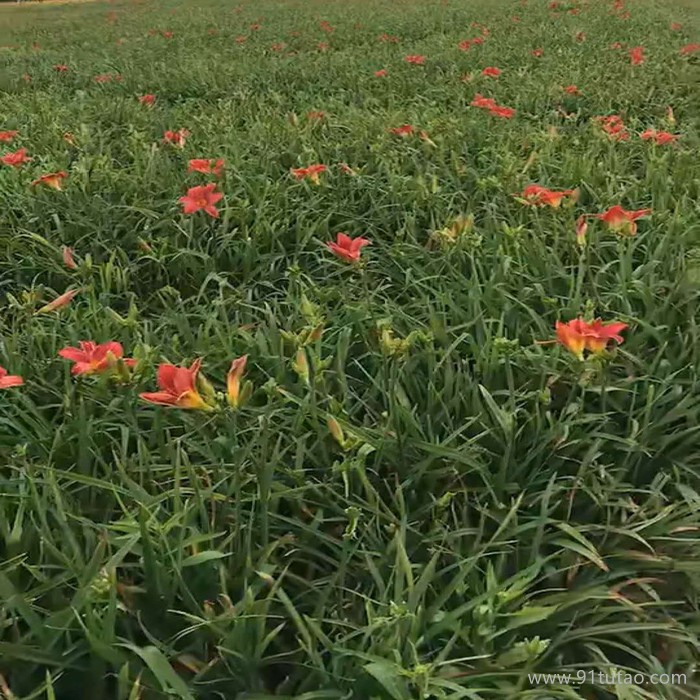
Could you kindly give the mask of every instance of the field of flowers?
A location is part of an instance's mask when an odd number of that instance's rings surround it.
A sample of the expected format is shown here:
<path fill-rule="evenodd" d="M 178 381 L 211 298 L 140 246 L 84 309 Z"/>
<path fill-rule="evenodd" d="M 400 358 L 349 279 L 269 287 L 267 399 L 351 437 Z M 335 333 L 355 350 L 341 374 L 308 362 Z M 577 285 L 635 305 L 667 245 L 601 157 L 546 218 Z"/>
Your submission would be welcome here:
<path fill-rule="evenodd" d="M 700 566 L 700 189 L 697 7 L 668 1 L 263 0 L 245 3 L 119 0 L 109 4 L 0 6 L 0 696 L 6 700 L 241 700 L 588 699 L 698 699 Z M 585 682 L 537 684 L 527 674 L 583 672 Z M 683 682 L 654 686 L 647 678 L 662 673 L 685 673 Z M 622 683 L 603 675 L 615 669 L 644 678 Z"/>

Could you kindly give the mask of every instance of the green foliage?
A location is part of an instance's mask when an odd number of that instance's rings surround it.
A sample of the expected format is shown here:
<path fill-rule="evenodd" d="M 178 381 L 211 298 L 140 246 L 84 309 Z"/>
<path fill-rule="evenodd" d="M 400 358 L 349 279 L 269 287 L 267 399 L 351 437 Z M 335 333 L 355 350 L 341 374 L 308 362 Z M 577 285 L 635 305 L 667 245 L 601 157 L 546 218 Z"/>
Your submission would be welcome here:
<path fill-rule="evenodd" d="M 700 493 L 699 292 L 700 260 L 697 58 L 677 52 L 693 39 L 692 20 L 648 1 L 630 4 L 630 20 L 611 13 L 610 3 L 562 3 L 555 17 L 544 2 L 309 2 L 265 0 L 236 7 L 219 1 L 144 3 L 7 8 L 0 11 L 0 129 L 20 132 L 1 152 L 25 146 L 33 160 L 19 169 L 0 165 L 0 365 L 24 377 L 25 386 L 0 391 L 0 695 L 19 700 L 291 699 L 318 700 L 697 698 Z M 155 390 L 155 367 L 165 360 L 182 366 L 201 356 L 213 396 L 222 394 L 231 359 L 248 354 L 242 407 L 205 413 L 147 406 L 137 393 Z M 629 323 L 622 346 L 582 363 L 554 343 L 554 323 L 581 315 Z M 57 350 L 87 340 L 119 342 L 139 362 L 131 381 L 73 376 Z M 527 674 L 611 670 L 686 673 L 686 686 L 536 685 Z M 190 158 L 223 158 L 221 218 L 182 214 L 177 201 L 188 188 L 214 179 L 186 169 Z M 653 210 L 634 237 L 619 239 L 591 218 L 585 248 L 575 242 L 575 219 L 616 205 Z M 512 197 L 530 183 L 581 193 L 570 207 L 534 209 Z M 325 245 L 340 231 L 372 240 L 356 266 L 333 257 Z M 620 113 L 632 137 L 624 143 L 607 140 L 592 117 Z M 514 119 L 499 119 L 468 105 L 478 91 L 518 110 Z M 677 145 L 656 146 L 637 137 L 648 127 L 681 134 Z M 67 307 L 44 315 L 33 311 L 70 287 L 81 291 Z M 292 178 L 289 170 L 315 163 L 327 164 L 318 186 Z M 30 185 L 41 173 L 68 171 L 62 192 Z M 646 63 L 634 67 L 614 43 L 646 47 Z M 165 129 L 191 131 L 183 150 L 161 144 Z M 480 33 L 473 20 L 490 28 L 485 42 L 464 53 L 457 44 Z M 428 133 L 401 139 L 387 131 L 406 123 Z M 62 263 L 62 246 L 75 249 L 76 270 Z M 503 70 L 498 80 L 479 76 L 485 65 Z M 406 54 L 425 54 L 425 66 L 404 63 Z M 121 74 L 122 80 L 96 84 L 99 74 Z M 151 109 L 137 102 L 147 92 L 158 98 Z M 581 97 L 562 92 L 576 83 Z"/>

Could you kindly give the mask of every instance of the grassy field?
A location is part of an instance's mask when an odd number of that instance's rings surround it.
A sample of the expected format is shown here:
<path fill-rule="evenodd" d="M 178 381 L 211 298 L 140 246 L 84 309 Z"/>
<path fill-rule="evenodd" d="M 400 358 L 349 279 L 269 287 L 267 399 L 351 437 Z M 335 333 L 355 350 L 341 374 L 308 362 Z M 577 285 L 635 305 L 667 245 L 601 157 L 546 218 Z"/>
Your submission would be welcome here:
<path fill-rule="evenodd" d="M 178 700 L 698 699 L 700 566 L 700 181 L 697 5 L 666 2 L 297 0 L 117 2 L 70 6 L 0 5 L 0 696 L 7 700 Z M 532 673 L 571 674 L 571 679 L 536 680 Z"/>

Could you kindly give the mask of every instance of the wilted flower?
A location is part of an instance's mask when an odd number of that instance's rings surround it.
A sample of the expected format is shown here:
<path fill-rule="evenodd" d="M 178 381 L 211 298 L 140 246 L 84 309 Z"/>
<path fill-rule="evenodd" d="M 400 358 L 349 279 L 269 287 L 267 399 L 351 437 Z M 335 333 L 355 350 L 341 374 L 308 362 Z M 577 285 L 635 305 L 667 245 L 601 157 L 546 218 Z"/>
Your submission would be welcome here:
<path fill-rule="evenodd" d="M 64 64 L 57 64 L 53 66 L 53 70 L 56 72 L 61 72 L 59 73 L 67 72 L 68 70 L 68 66 Z"/>
<path fill-rule="evenodd" d="M 48 313 L 67 306 L 77 294 L 81 290 L 77 289 L 73 289 L 65 292 L 55 299 L 39 309 L 35 312 L 38 314 Z"/>
<path fill-rule="evenodd" d="M 576 243 L 582 248 L 586 245 L 586 235 L 588 226 L 587 222 L 586 215 L 580 215 L 576 221 L 575 226 Z"/>
<path fill-rule="evenodd" d="M 367 239 L 360 237 L 353 239 L 343 232 L 337 234 L 335 242 L 329 242 L 326 244 L 329 250 L 342 259 L 351 263 L 356 263 L 360 260 L 361 250 L 364 246 L 370 245 L 372 242 Z"/>
<path fill-rule="evenodd" d="M 73 249 L 67 246 L 63 246 L 62 251 L 62 259 L 64 264 L 68 269 L 73 270 L 77 269 L 78 266 L 74 258 L 74 254 Z"/>
<path fill-rule="evenodd" d="M 167 363 L 160 364 L 157 373 L 157 381 L 160 391 L 140 393 L 140 397 L 147 402 L 155 404 L 186 409 L 192 409 L 208 411 L 214 410 L 214 406 L 206 402 L 197 388 L 197 382 L 202 360 L 196 359 L 189 368 L 180 367 Z"/>
<path fill-rule="evenodd" d="M 322 120 L 326 117 L 326 113 L 324 111 L 316 110 L 312 110 L 307 113 L 307 119 L 312 120 L 318 121 Z"/>
<path fill-rule="evenodd" d="M 191 135 L 189 131 L 183 128 L 176 131 L 172 130 L 168 130 L 164 131 L 163 142 L 183 149 L 187 138 Z"/>
<path fill-rule="evenodd" d="M 232 408 L 237 408 L 241 405 L 245 392 L 241 392 L 241 381 L 244 373 L 248 357 L 249 356 L 245 355 L 233 360 L 227 376 L 227 401 Z"/>
<path fill-rule="evenodd" d="M 223 198 L 223 194 L 215 191 L 217 185 L 211 182 L 210 184 L 189 188 L 186 195 L 180 197 L 178 201 L 183 205 L 183 213 L 188 215 L 202 210 L 214 218 L 219 218 L 219 211 L 214 205 Z"/>

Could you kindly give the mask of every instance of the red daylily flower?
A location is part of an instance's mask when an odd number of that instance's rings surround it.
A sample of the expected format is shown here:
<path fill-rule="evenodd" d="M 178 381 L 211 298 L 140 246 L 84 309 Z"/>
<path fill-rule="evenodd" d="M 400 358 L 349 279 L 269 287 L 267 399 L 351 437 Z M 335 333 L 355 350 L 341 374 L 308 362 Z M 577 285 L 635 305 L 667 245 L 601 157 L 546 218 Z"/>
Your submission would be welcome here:
<path fill-rule="evenodd" d="M 213 174 L 218 177 L 222 173 L 224 166 L 224 160 L 220 158 L 218 159 L 191 159 L 188 163 L 188 172 L 197 172 L 207 174 Z"/>
<path fill-rule="evenodd" d="M 14 130 L 9 131 L 0 131 L 0 142 L 9 143 L 17 136 L 19 132 Z"/>
<path fill-rule="evenodd" d="M 14 152 L 6 154 L 0 158 L 1 163 L 7 166 L 14 167 L 18 167 L 27 162 L 33 160 L 27 156 L 27 148 L 21 148 Z"/>
<path fill-rule="evenodd" d="M 335 32 L 335 28 L 326 20 L 322 20 L 319 22 L 319 26 L 322 31 L 329 33 Z"/>
<path fill-rule="evenodd" d="M 36 311 L 37 314 L 50 313 L 50 312 L 67 306 L 78 293 L 80 289 L 72 289 L 65 292 L 52 301 L 42 307 Z"/>
<path fill-rule="evenodd" d="M 76 270 L 78 266 L 74 258 L 74 254 L 72 248 L 63 245 L 62 252 L 62 258 L 63 262 L 68 269 L 72 270 Z"/>
<path fill-rule="evenodd" d="M 146 94 L 139 97 L 138 100 L 140 104 L 144 105 L 149 107 L 154 105 L 156 101 L 156 94 Z"/>
<path fill-rule="evenodd" d="M 595 119 L 600 123 L 603 130 L 611 139 L 620 141 L 629 139 L 629 133 L 627 132 L 623 121 L 619 115 L 612 115 L 604 117 L 596 117 Z"/>
<path fill-rule="evenodd" d="M 415 65 L 424 65 L 425 63 L 426 57 L 422 55 L 408 55 L 404 57 L 404 62 Z"/>
<path fill-rule="evenodd" d="M 36 186 L 42 184 L 59 191 L 62 190 L 61 183 L 67 177 L 67 173 L 63 171 L 56 172 L 43 175 L 31 183 L 32 186 Z"/>
<path fill-rule="evenodd" d="M 483 97 L 480 93 L 476 93 L 473 99 L 470 104 L 471 106 L 484 109 L 491 109 L 497 107 L 495 100 L 492 98 L 487 98 Z"/>
<path fill-rule="evenodd" d="M 470 50 L 472 44 L 471 40 L 463 40 L 458 44 L 458 48 L 463 51 L 467 51 Z"/>
<path fill-rule="evenodd" d="M 111 82 L 113 78 L 111 74 L 102 74 L 94 76 L 94 81 L 97 83 L 101 84 L 109 82 Z"/>
<path fill-rule="evenodd" d="M 361 249 L 365 246 L 370 245 L 372 242 L 367 239 L 360 237 L 353 239 L 343 232 L 337 234 L 335 242 L 329 242 L 326 244 L 329 250 L 339 257 L 347 262 L 356 263 L 360 261 Z"/>
<path fill-rule="evenodd" d="M 644 63 L 644 47 L 639 46 L 629 49 L 630 61 L 631 65 L 639 65 Z"/>
<path fill-rule="evenodd" d="M 597 354 L 603 352 L 610 340 L 620 344 L 625 340 L 618 334 L 628 328 L 627 324 L 617 322 L 603 324 L 599 318 L 590 323 L 580 319 L 575 319 L 566 323 L 557 321 L 555 325 L 557 340 L 575 355 L 580 360 L 584 360 L 584 350 Z"/>
<path fill-rule="evenodd" d="M 682 47 L 679 51 L 680 55 L 684 56 L 693 54 L 694 53 L 700 51 L 700 43 L 691 43 Z"/>
<path fill-rule="evenodd" d="M 538 57 L 538 58 L 543 56 L 545 51 L 541 48 L 536 48 L 531 52 L 533 56 Z"/>
<path fill-rule="evenodd" d="M 577 86 L 572 84 L 567 86 L 563 88 L 566 93 L 572 95 L 578 96 L 582 94 L 581 93 L 578 88 Z"/>
<path fill-rule="evenodd" d="M 385 69 L 381 69 L 374 72 L 374 76 L 377 77 L 385 77 L 388 75 L 388 71 Z"/>
<path fill-rule="evenodd" d="M 174 32 L 172 31 L 161 31 L 161 36 L 164 38 L 168 39 L 172 39 L 174 36 Z"/>
<path fill-rule="evenodd" d="M 637 227 L 636 223 L 637 219 L 647 216 L 652 213 L 652 209 L 644 209 L 627 211 L 619 205 L 615 205 L 601 214 L 593 215 L 597 218 L 605 223 L 611 231 L 622 235 L 633 236 L 637 233 Z"/>
<path fill-rule="evenodd" d="M 665 131 L 659 131 L 652 129 L 647 129 L 639 135 L 644 140 L 653 140 L 656 145 L 664 145 L 675 142 L 680 137 Z"/>
<path fill-rule="evenodd" d="M 681 24 L 677 22 L 672 22 L 670 25 L 670 29 L 673 31 L 680 31 L 682 28 L 682 24 Z"/>
<path fill-rule="evenodd" d="M 172 407 L 210 411 L 215 409 L 212 405 L 206 402 L 199 392 L 196 385 L 201 365 L 201 359 L 196 359 L 189 368 L 180 367 L 167 363 L 160 364 L 157 373 L 157 381 L 160 391 L 154 392 L 145 392 L 140 394 L 140 398 L 149 403 Z"/>
<path fill-rule="evenodd" d="M 549 206 L 553 208 L 558 208 L 564 198 L 574 195 L 575 191 L 571 189 L 560 191 L 554 191 L 536 184 L 532 184 L 525 187 L 520 196 L 525 202 L 533 206 Z"/>
<path fill-rule="evenodd" d="M 121 344 L 115 341 L 98 344 L 93 341 L 79 341 L 79 347 L 67 347 L 59 350 L 58 355 L 63 358 L 75 362 L 70 373 L 74 375 L 82 375 L 99 374 L 114 369 L 118 361 L 123 358 L 123 348 Z M 136 360 L 127 358 L 123 360 L 125 366 L 132 367 L 136 364 Z"/>
<path fill-rule="evenodd" d="M 408 124 L 398 127 L 390 128 L 389 132 L 395 135 L 402 137 L 406 137 L 413 134 L 415 130 L 415 126 Z"/>
<path fill-rule="evenodd" d="M 485 67 L 482 71 L 482 76 L 493 77 L 498 77 L 502 72 L 499 68 L 495 67 Z"/>
<path fill-rule="evenodd" d="M 301 180 L 307 178 L 315 184 L 319 184 L 319 175 L 327 170 L 327 166 L 322 164 L 313 164 L 306 167 L 292 169 L 291 171 L 293 175 L 297 180 Z"/>
<path fill-rule="evenodd" d="M 179 198 L 179 202 L 183 205 L 183 214 L 189 215 L 202 210 L 214 218 L 219 218 L 219 211 L 214 205 L 223 198 L 223 194 L 215 191 L 217 184 L 211 183 L 206 185 L 189 188 L 186 195 Z"/>
<path fill-rule="evenodd" d="M 496 105 L 496 106 L 489 108 L 489 112 L 492 116 L 496 116 L 502 118 L 511 119 L 516 113 L 516 109 L 504 106 L 500 106 Z"/>
<path fill-rule="evenodd" d="M 22 377 L 18 375 L 9 375 L 7 370 L 0 366 L 0 389 L 4 389 L 14 387 L 21 386 L 25 383 Z"/>
<path fill-rule="evenodd" d="M 183 149 L 187 138 L 192 134 L 187 130 L 182 128 L 176 131 L 170 130 L 165 130 L 163 138 L 163 142 Z"/>
<path fill-rule="evenodd" d="M 69 69 L 67 65 L 63 64 L 57 64 L 53 66 L 53 70 L 56 72 L 67 72 Z"/>

